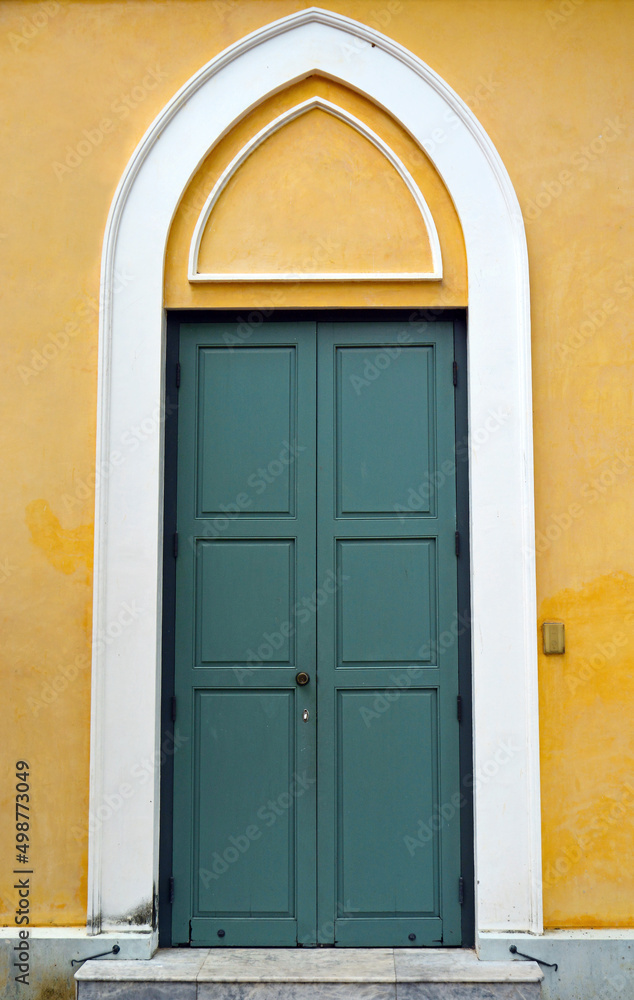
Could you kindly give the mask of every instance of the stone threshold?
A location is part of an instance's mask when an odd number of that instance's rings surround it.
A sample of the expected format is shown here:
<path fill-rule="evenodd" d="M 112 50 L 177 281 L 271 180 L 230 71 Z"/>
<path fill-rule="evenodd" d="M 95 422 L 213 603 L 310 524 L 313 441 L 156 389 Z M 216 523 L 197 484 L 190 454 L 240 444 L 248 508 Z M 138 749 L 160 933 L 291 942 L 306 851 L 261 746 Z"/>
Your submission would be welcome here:
<path fill-rule="evenodd" d="M 92 960 L 85 963 L 76 974 L 80 998 L 101 995 L 93 991 L 81 990 L 82 984 L 146 983 L 219 984 L 411 984 L 415 983 L 492 984 L 539 984 L 544 976 L 537 963 L 523 960 L 495 961 L 480 961 L 473 950 L 463 949 L 335 948 L 293 949 L 277 948 L 181 949 L 159 949 L 150 960 Z M 116 996 L 107 988 L 103 996 Z"/>

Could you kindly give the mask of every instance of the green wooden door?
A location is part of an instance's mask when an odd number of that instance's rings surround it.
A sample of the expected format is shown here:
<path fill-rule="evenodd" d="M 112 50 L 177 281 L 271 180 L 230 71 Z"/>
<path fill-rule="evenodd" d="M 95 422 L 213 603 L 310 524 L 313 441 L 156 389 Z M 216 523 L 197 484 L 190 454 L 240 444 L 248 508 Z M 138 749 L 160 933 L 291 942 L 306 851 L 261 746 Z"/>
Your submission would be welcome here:
<path fill-rule="evenodd" d="M 460 944 L 459 863 L 459 798 L 457 642 L 443 640 L 454 635 L 457 605 L 455 449 L 452 324 L 438 322 L 410 331 L 405 323 L 268 323 L 244 338 L 230 323 L 181 325 L 177 506 L 179 549 L 177 562 L 175 684 L 179 731 L 188 738 L 174 756 L 173 943 L 211 946 L 274 945 L 411 946 Z"/>

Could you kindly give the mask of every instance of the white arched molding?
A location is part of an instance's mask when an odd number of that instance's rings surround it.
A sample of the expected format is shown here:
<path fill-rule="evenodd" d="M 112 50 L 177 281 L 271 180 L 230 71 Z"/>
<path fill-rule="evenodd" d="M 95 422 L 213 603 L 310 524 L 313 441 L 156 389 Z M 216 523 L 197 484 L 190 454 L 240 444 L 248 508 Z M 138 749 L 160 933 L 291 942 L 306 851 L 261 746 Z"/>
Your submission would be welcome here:
<path fill-rule="evenodd" d="M 459 214 L 465 241 L 469 274 L 468 407 L 470 430 L 471 571 L 475 802 L 476 932 L 541 930 L 541 872 L 528 263 L 522 217 L 509 177 L 493 145 L 466 105 L 429 67 L 397 43 L 366 26 L 331 12 L 312 7 L 270 24 L 239 41 L 206 65 L 181 89 L 154 122 L 133 155 L 114 197 L 106 229 L 102 274 L 97 456 L 96 541 L 88 925 L 92 932 L 147 928 L 158 875 L 160 719 L 164 337 L 163 276 L 166 241 L 179 199 L 212 145 L 260 101 L 314 72 L 338 80 L 385 108 L 424 148 L 446 184 Z"/>
<path fill-rule="evenodd" d="M 336 280 L 357 281 L 368 280 L 377 281 L 396 280 L 437 281 L 442 279 L 442 256 L 437 230 L 430 210 L 413 177 L 393 150 L 370 128 L 346 110 L 318 96 L 314 96 L 289 109 L 270 122 L 246 143 L 221 174 L 206 201 L 195 227 L 190 247 L 188 275 L 189 282 L 234 281 L 329 281 Z M 282 128 L 302 115 L 314 109 L 320 109 L 350 126 L 372 143 L 398 173 L 408 190 L 422 218 L 430 244 L 433 268 L 431 272 L 354 272 L 337 273 L 333 272 L 271 273 L 199 273 L 198 265 L 201 240 L 208 220 L 220 196 L 236 172 L 248 158 L 263 142 Z"/>

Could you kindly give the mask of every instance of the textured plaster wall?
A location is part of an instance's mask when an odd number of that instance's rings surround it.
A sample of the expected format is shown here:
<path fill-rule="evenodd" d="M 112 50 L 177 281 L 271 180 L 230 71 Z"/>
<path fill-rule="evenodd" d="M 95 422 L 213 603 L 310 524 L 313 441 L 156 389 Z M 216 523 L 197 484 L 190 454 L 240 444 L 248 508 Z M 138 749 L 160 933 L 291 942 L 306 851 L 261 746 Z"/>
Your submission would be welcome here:
<path fill-rule="evenodd" d="M 634 4 L 628 0 L 339 0 L 331 8 L 379 28 L 423 58 L 466 100 L 492 138 L 514 183 L 526 221 L 532 287 L 538 594 L 540 617 L 567 622 L 567 654 L 540 660 L 545 919 L 548 926 L 627 926 L 633 924 L 634 874 L 634 534 L 631 529 L 634 464 L 632 441 L 634 250 L 631 233 Z M 13 763 L 23 757 L 31 766 L 34 887 L 32 921 L 39 924 L 80 925 L 85 922 L 91 641 L 116 643 L 127 621 L 110 622 L 108 635 L 92 637 L 90 620 L 99 267 L 104 224 L 117 183 L 142 133 L 178 88 L 213 55 L 258 26 L 306 5 L 288 0 L 213 0 L 41 2 L 6 0 L 0 6 L 0 57 L 2 120 L 0 259 L 4 278 L 0 364 L 3 448 L 2 535 L 0 541 L 1 673 L 5 708 L 0 831 L 0 918 L 11 925 L 16 903 L 11 870 L 14 854 Z M 189 290 L 178 275 L 178 222 L 171 238 L 165 301 L 183 305 Z M 367 289 L 365 305 L 412 305 L 412 289 Z M 156 428 L 131 428 L 119 450 L 129 460 Z M 230 292 L 218 305 L 257 306 L 263 288 Z M 440 237 L 449 240 L 459 276 L 460 242 L 445 204 Z M 327 304 L 313 289 L 299 287 L 289 305 Z M 360 304 L 357 290 L 340 289 L 329 304 Z"/>

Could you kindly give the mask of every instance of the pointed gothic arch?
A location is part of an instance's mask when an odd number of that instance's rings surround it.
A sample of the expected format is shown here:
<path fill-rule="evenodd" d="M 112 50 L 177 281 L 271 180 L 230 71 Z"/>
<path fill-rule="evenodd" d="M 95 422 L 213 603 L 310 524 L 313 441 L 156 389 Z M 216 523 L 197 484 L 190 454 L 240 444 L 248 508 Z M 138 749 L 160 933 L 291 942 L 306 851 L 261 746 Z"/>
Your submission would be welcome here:
<path fill-rule="evenodd" d="M 470 499 L 473 638 L 476 931 L 541 931 L 541 882 L 529 298 L 527 253 L 522 217 L 510 179 L 491 142 L 467 106 L 427 65 L 394 41 L 368 27 L 332 12 L 312 7 L 270 24 L 235 43 L 195 74 L 157 117 L 131 158 L 114 197 L 106 228 L 102 267 L 97 454 L 98 480 L 96 502 L 88 925 L 92 932 L 146 929 L 149 952 L 157 944 L 151 917 L 158 876 L 162 515 L 165 321 L 162 296 L 165 245 L 180 196 L 213 144 L 262 99 L 315 72 L 342 81 L 388 111 L 426 151 L 451 194 L 463 227 L 469 274 L 468 380 L 471 463 Z M 149 760 L 156 763 L 148 781 L 134 778 Z M 115 276 L 132 276 L 123 286 Z"/>
<path fill-rule="evenodd" d="M 287 110 L 270 122 L 248 141 L 222 172 L 205 203 L 195 226 L 190 246 L 188 275 L 189 281 L 238 280 L 260 281 L 281 280 L 293 281 L 302 280 L 318 281 L 322 280 L 442 280 L 442 255 L 437 231 L 431 212 L 423 195 L 410 173 L 395 152 L 371 129 L 348 111 L 319 96 L 314 96 Z M 398 175 L 409 192 L 422 219 L 429 241 L 432 259 L 432 270 L 428 272 L 349 273 L 315 272 L 311 273 L 235 274 L 228 273 L 210 274 L 200 273 L 198 265 L 201 242 L 206 225 L 220 196 L 236 173 L 260 145 L 286 125 L 312 110 L 317 109 L 327 113 L 351 127 L 370 142 L 381 154 Z"/>

